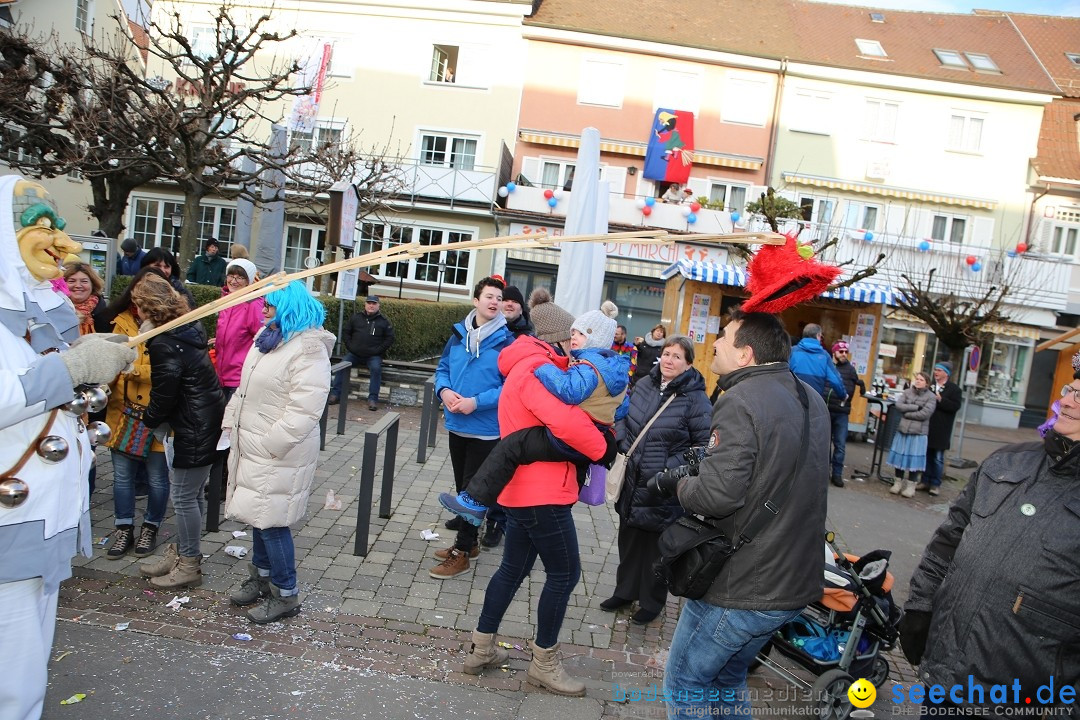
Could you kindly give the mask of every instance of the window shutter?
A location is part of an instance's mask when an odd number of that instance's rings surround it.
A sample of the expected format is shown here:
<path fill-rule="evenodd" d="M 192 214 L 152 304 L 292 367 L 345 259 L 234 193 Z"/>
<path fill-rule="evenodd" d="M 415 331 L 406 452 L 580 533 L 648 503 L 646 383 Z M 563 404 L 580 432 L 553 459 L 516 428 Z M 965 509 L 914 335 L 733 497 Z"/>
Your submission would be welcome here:
<path fill-rule="evenodd" d="M 540 183 L 540 162 L 539 158 L 533 157 L 523 157 L 520 174 L 531 184 L 538 187 Z"/>
<path fill-rule="evenodd" d="M 626 191 L 626 167 L 610 166 L 601 167 L 600 179 L 610 183 L 610 192 L 611 196 L 620 198 L 624 196 Z"/>
<path fill-rule="evenodd" d="M 993 218 L 975 217 L 972 224 L 971 244 L 977 247 L 989 248 L 992 244 L 995 222 Z"/>

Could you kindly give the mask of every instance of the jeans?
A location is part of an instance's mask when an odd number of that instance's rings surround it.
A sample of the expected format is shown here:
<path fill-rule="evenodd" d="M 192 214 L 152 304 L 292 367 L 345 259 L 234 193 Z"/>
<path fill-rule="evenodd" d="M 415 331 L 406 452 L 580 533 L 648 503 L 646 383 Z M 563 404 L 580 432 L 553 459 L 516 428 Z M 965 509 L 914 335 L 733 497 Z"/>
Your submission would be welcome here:
<path fill-rule="evenodd" d="M 382 356 L 370 356 L 364 359 L 351 353 L 347 352 L 343 360 L 351 363 L 354 367 L 360 364 L 366 364 L 369 371 L 370 377 L 368 397 L 369 403 L 377 403 L 381 386 L 381 376 Z M 331 395 L 340 397 L 342 393 L 342 386 L 351 374 L 351 370 L 339 373 L 334 377 Z"/>
<path fill-rule="evenodd" d="M 837 413 L 830 413 L 832 429 L 831 435 L 832 439 L 832 477 L 842 477 L 846 453 L 846 443 L 849 425 L 849 418 L 847 414 Z"/>
<path fill-rule="evenodd" d="M 751 718 L 751 707 L 746 684 L 747 673 L 749 665 L 777 628 L 799 615 L 802 610 L 757 610 L 729 609 L 697 600 L 687 600 L 680 615 L 672 641 L 664 678 L 664 697 L 668 710 L 668 718 L 730 716 Z"/>
<path fill-rule="evenodd" d="M 269 570 L 271 582 L 280 590 L 283 597 L 297 594 L 297 587 L 294 544 L 290 529 L 286 527 L 276 527 L 263 529 L 253 528 L 252 564 L 261 570 Z"/>
<path fill-rule="evenodd" d="M 201 547 L 200 543 L 203 520 L 205 516 L 206 504 L 204 490 L 212 465 L 206 465 L 193 468 L 174 468 L 171 495 L 177 529 L 177 544 L 178 554 L 183 557 L 201 556 Z"/>
<path fill-rule="evenodd" d="M 537 608 L 538 623 L 535 643 L 542 648 L 552 648 L 557 642 L 569 599 L 580 578 L 579 546 L 570 506 L 548 505 L 524 508 L 504 508 L 507 519 L 502 562 L 489 581 L 477 629 L 481 633 L 495 633 L 518 588 L 531 571 L 537 556 L 542 560 L 546 577 Z"/>
<path fill-rule="evenodd" d="M 139 467 L 146 467 L 149 480 L 149 491 L 144 519 L 145 524 L 160 526 L 166 511 L 170 492 L 169 474 L 164 452 L 151 451 L 146 459 L 136 458 L 114 450 L 111 452 L 114 474 L 114 503 L 115 525 L 133 525 L 135 513 L 135 483 L 136 473 Z"/>
<path fill-rule="evenodd" d="M 448 432 L 448 449 L 455 477 L 455 489 L 458 493 L 465 489 L 486 459 L 498 443 L 497 439 L 487 440 L 469 437 Z M 478 543 L 479 529 L 465 522 L 455 538 L 454 548 L 468 552 Z M 503 513 L 494 505 L 487 515 L 489 522 L 503 522 Z"/>
<path fill-rule="evenodd" d="M 928 448 L 927 452 L 926 469 L 922 480 L 931 487 L 940 487 L 943 478 L 944 468 L 944 455 L 945 451 L 940 449 Z"/>

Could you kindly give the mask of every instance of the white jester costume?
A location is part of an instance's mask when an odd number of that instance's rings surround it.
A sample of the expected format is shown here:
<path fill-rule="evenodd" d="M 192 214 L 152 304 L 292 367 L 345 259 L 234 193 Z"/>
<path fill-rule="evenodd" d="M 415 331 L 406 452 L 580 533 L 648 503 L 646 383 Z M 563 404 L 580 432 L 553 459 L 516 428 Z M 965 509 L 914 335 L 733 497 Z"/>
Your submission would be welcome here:
<path fill-rule="evenodd" d="M 38 718 L 45 692 L 46 666 L 51 647 L 59 582 L 71 576 L 71 558 L 78 552 L 91 556 L 88 478 L 92 454 L 91 442 L 78 417 L 57 408 L 73 400 L 73 382 L 60 353 L 79 335 L 78 320 L 69 301 L 54 291 L 48 281 L 38 281 L 30 272 L 19 249 L 13 217 L 20 209 L 45 200 L 34 196 L 14 198 L 19 176 L 0 176 L 0 474 L 0 484 L 13 475 L 27 484 L 30 494 L 14 508 L 0 503 L 0 657 L 4 658 L 5 673 L 14 672 L 0 686 L 0 720 Z M 38 452 L 31 452 L 18 472 L 9 472 L 42 435 L 56 436 L 66 441 L 68 451 L 56 462 L 47 462 Z"/>

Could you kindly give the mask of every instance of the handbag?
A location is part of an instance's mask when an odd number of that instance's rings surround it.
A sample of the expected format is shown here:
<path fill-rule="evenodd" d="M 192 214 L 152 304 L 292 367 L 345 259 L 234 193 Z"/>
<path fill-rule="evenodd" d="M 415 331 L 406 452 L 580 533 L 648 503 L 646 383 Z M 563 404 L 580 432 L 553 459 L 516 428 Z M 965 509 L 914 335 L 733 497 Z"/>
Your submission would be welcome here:
<path fill-rule="evenodd" d="M 152 430 L 143 423 L 143 417 L 146 407 L 130 402 L 127 398 L 127 381 L 125 377 L 123 391 L 123 407 L 120 418 L 119 426 L 116 433 L 117 438 L 113 448 L 127 455 L 138 458 L 148 458 L 153 442 Z"/>
<path fill-rule="evenodd" d="M 628 458 L 634 451 L 654 422 L 659 416 L 675 398 L 674 393 L 661 406 L 641 430 L 626 453 L 617 453 L 614 461 L 607 471 L 605 483 L 605 492 L 607 501 L 613 503 L 617 500 L 624 484 Z"/>
<path fill-rule="evenodd" d="M 579 501 L 589 505 L 596 506 L 604 504 L 605 500 L 606 470 L 602 465 L 592 464 L 586 470 L 585 481 L 579 492 Z"/>
<path fill-rule="evenodd" d="M 809 402 L 801 381 L 796 379 L 797 392 L 804 409 L 803 432 L 799 455 L 792 473 L 775 496 L 752 511 L 742 532 L 738 534 L 738 540 L 733 544 L 718 525 L 718 520 L 691 515 L 683 516 L 663 531 L 659 540 L 660 557 L 655 566 L 655 572 L 673 595 L 699 600 L 709 589 L 730 557 L 745 544 L 750 542 L 771 518 L 779 513 L 795 478 L 799 476 L 807 453 L 809 426 Z M 763 507 L 768 513 L 759 512 Z"/>

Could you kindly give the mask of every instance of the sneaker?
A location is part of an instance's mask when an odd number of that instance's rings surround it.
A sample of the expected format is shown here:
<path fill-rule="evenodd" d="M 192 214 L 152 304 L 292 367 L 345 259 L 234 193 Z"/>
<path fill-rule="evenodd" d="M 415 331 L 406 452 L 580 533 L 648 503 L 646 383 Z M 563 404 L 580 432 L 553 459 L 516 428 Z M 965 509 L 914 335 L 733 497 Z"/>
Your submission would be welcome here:
<path fill-rule="evenodd" d="M 143 558 L 151 555 L 156 547 L 156 537 L 159 527 L 145 523 L 142 524 L 139 536 L 135 544 L 135 556 L 139 558 Z"/>
<path fill-rule="evenodd" d="M 328 405 L 337 405 L 340 403 L 340 399 L 338 395 L 329 395 L 327 400 Z"/>
<path fill-rule="evenodd" d="M 447 559 L 453 547 L 449 547 L 438 550 L 434 552 L 434 557 L 441 560 Z M 479 556 L 480 552 L 480 548 L 478 544 L 475 544 L 470 550 L 468 554 L 470 558 L 475 558 Z"/>
<path fill-rule="evenodd" d="M 444 523 L 444 527 L 449 530 L 456 531 L 462 530 L 466 524 L 464 520 L 460 517 L 455 515 L 454 517 Z"/>
<path fill-rule="evenodd" d="M 495 523 L 488 521 L 485 532 L 480 542 L 484 547 L 491 548 L 497 547 L 502 541 L 504 534 L 504 528 L 502 523 Z"/>
<path fill-rule="evenodd" d="M 134 540 L 133 525 L 123 525 L 117 527 L 113 534 L 113 540 L 112 545 L 107 552 L 108 559 L 113 560 L 119 559 L 128 553 L 134 545 Z"/>
<path fill-rule="evenodd" d="M 482 524 L 489 507 L 476 502 L 465 490 L 455 495 L 450 493 L 440 493 L 439 501 L 442 506 L 472 525 L 478 527 Z"/>
<path fill-rule="evenodd" d="M 433 578 L 438 579 L 445 579 L 453 577 L 468 571 L 470 568 L 469 558 L 467 554 L 456 548 L 452 548 L 443 562 L 433 568 L 429 571 L 429 575 Z"/>

